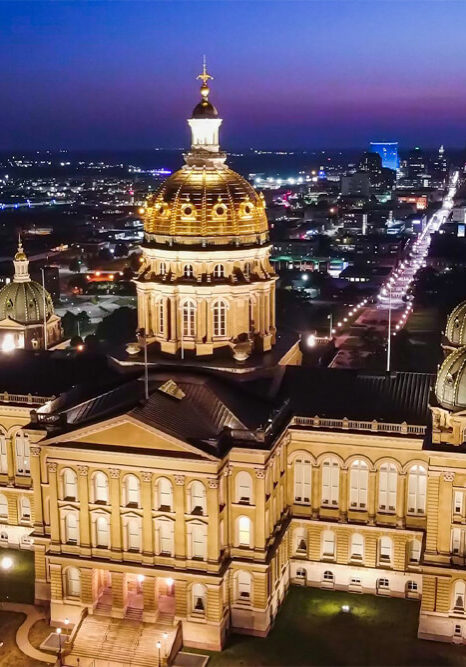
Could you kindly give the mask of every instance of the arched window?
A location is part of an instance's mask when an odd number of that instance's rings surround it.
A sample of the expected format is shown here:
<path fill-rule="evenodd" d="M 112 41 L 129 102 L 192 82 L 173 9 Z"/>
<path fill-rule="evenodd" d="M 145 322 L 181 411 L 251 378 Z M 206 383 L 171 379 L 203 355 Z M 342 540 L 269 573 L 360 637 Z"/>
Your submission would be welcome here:
<path fill-rule="evenodd" d="M 425 467 L 421 465 L 415 465 L 410 468 L 408 476 L 408 512 L 412 513 L 421 514 L 425 514 L 426 498 L 427 472 Z"/>
<path fill-rule="evenodd" d="M 237 520 L 237 525 L 238 543 L 240 546 L 244 546 L 251 547 L 251 521 L 248 517 L 244 516 L 240 516 Z"/>
<path fill-rule="evenodd" d="M 184 337 L 191 337 L 195 335 L 195 320 L 196 306 L 195 302 L 191 300 L 184 301 L 182 308 L 182 331 Z"/>
<path fill-rule="evenodd" d="M 188 278 L 192 278 L 194 276 L 194 272 L 193 267 L 191 264 L 188 264 L 184 266 L 183 273 L 184 277 Z"/>
<path fill-rule="evenodd" d="M 66 513 L 64 521 L 65 527 L 65 542 L 71 544 L 77 544 L 78 540 L 78 513 L 76 512 L 70 511 Z"/>
<path fill-rule="evenodd" d="M 311 498 L 311 472 L 312 470 L 310 458 L 304 456 L 300 456 L 294 460 L 294 503 L 310 504 Z"/>
<path fill-rule="evenodd" d="M 305 528 L 300 527 L 295 529 L 294 533 L 294 537 L 295 551 L 298 554 L 307 554 L 307 536 Z"/>
<path fill-rule="evenodd" d="M 457 580 L 454 585 L 453 594 L 453 612 L 465 614 L 465 582 L 462 580 Z"/>
<path fill-rule="evenodd" d="M 197 480 L 194 480 L 189 487 L 189 497 L 190 513 L 193 514 L 206 515 L 206 491 L 205 487 L 203 483 Z"/>
<path fill-rule="evenodd" d="M 331 558 L 335 557 L 335 533 L 330 530 L 326 530 L 323 532 L 322 543 L 322 553 L 324 557 Z"/>
<path fill-rule="evenodd" d="M 202 584 L 196 584 L 192 585 L 192 612 L 201 615 L 205 615 L 207 596 L 207 591 L 206 587 Z"/>
<path fill-rule="evenodd" d="M 380 467 L 379 474 L 379 510 L 386 512 L 395 512 L 396 508 L 397 475 L 396 466 L 392 463 L 386 462 Z"/>
<path fill-rule="evenodd" d="M 20 430 L 16 433 L 15 440 L 16 462 L 16 472 L 20 475 L 25 475 L 30 473 L 30 455 L 29 436 Z"/>
<path fill-rule="evenodd" d="M 322 505 L 336 507 L 339 503 L 339 473 L 340 471 L 338 462 L 335 458 L 331 457 L 326 459 L 322 463 Z"/>
<path fill-rule="evenodd" d="M 163 511 L 172 511 L 173 505 L 173 487 L 171 482 L 166 478 L 162 477 L 157 480 L 156 485 L 156 509 Z"/>
<path fill-rule="evenodd" d="M 173 556 L 174 552 L 174 522 L 165 517 L 158 517 L 156 520 L 156 526 L 157 554 L 162 555 Z"/>
<path fill-rule="evenodd" d="M 7 498 L 2 494 L 0 494 L 0 517 L 3 518 L 7 518 L 8 516 L 8 505 Z"/>
<path fill-rule="evenodd" d="M 393 551 L 393 544 L 391 538 L 384 536 L 379 539 L 379 560 L 380 564 L 391 564 Z"/>
<path fill-rule="evenodd" d="M 30 521 L 31 517 L 31 506 L 29 498 L 25 497 L 21 497 L 20 502 L 20 520 L 23 521 Z"/>
<path fill-rule="evenodd" d="M 213 332 L 214 336 L 226 336 L 227 325 L 227 304 L 223 300 L 219 300 L 214 302 L 213 307 Z"/>
<path fill-rule="evenodd" d="M 65 585 L 66 595 L 69 597 L 79 597 L 81 593 L 81 581 L 80 572 L 78 568 L 72 567 L 68 567 L 65 572 Z"/>
<path fill-rule="evenodd" d="M 166 275 L 167 271 L 166 264 L 165 262 L 160 262 L 160 273 L 162 276 Z"/>
<path fill-rule="evenodd" d="M 250 573 L 246 571 L 239 570 L 236 577 L 237 585 L 237 596 L 236 596 L 238 600 L 245 600 L 247 601 L 251 599 L 252 587 L 252 578 Z"/>
<path fill-rule="evenodd" d="M 140 485 L 138 477 L 132 474 L 129 474 L 124 477 L 123 492 L 124 497 L 123 499 L 124 505 L 128 507 L 138 507 L 140 502 Z"/>
<path fill-rule="evenodd" d="M 100 471 L 95 473 L 93 480 L 94 488 L 94 503 L 107 503 L 109 499 L 109 491 L 108 478 L 106 474 Z"/>
<path fill-rule="evenodd" d="M 332 572 L 327 570 L 323 572 L 323 580 L 329 582 L 333 582 L 334 580 L 334 576 Z"/>
<path fill-rule="evenodd" d="M 236 502 L 238 503 L 251 504 L 252 500 L 252 492 L 253 484 L 251 475 L 245 471 L 241 471 L 237 473 L 235 481 L 236 491 Z"/>
<path fill-rule="evenodd" d="M 165 333 L 165 324 L 166 320 L 165 311 L 165 304 L 164 299 L 160 299 L 158 302 L 158 326 L 159 334 L 162 335 Z"/>
<path fill-rule="evenodd" d="M 126 524 L 127 551 L 140 551 L 141 545 L 141 521 L 139 517 L 128 517 Z"/>
<path fill-rule="evenodd" d="M 4 434 L 0 434 L 0 474 L 6 474 L 8 471 L 7 455 L 7 451 L 6 438 Z"/>
<path fill-rule="evenodd" d="M 207 548 L 207 525 L 203 523 L 193 522 L 188 523 L 188 536 L 190 547 L 190 558 L 201 560 L 205 560 Z"/>
<path fill-rule="evenodd" d="M 109 548 L 109 524 L 108 517 L 102 515 L 97 517 L 96 524 L 96 546 L 103 548 Z"/>
<path fill-rule="evenodd" d="M 78 494 L 78 485 L 77 476 L 74 470 L 70 468 L 65 468 L 63 471 L 63 496 L 65 500 L 77 500 Z"/>
<path fill-rule="evenodd" d="M 219 264 L 216 264 L 214 268 L 213 274 L 215 278 L 223 278 L 225 274 L 224 273 L 224 269 L 223 265 Z"/>
<path fill-rule="evenodd" d="M 453 555 L 462 556 L 464 553 L 464 539 L 462 530 L 456 527 L 451 530 L 451 552 Z"/>
<path fill-rule="evenodd" d="M 417 539 L 414 539 L 409 542 L 408 548 L 409 546 L 409 564 L 418 564 L 420 560 L 421 554 L 421 550 L 422 546 L 421 541 Z"/>
<path fill-rule="evenodd" d="M 251 266 L 250 262 L 246 262 L 244 266 L 244 273 L 245 277 L 249 279 L 251 272 Z"/>
<path fill-rule="evenodd" d="M 356 560 L 362 560 L 364 556 L 364 539 L 362 535 L 358 533 L 356 533 L 351 536 L 351 547 L 350 549 L 351 559 Z"/>
<path fill-rule="evenodd" d="M 362 460 L 356 460 L 351 464 L 350 475 L 350 507 L 356 509 L 365 509 L 367 505 L 368 475 L 368 467 L 366 462 Z"/>

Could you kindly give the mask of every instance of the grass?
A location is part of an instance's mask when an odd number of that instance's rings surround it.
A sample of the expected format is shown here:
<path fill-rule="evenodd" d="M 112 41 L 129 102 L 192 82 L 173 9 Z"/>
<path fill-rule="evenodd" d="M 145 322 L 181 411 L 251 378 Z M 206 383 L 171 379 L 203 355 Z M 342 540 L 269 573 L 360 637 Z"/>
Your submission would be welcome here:
<path fill-rule="evenodd" d="M 16 631 L 23 621 L 25 617 L 23 614 L 0 611 L 0 640 L 3 644 L 0 648 L 0 667 L 42 667 L 43 663 L 35 661 L 23 654 L 18 648 L 15 641 Z"/>
<path fill-rule="evenodd" d="M 410 600 L 385 598 L 306 588 L 292 587 L 279 613 L 275 624 L 267 638 L 233 635 L 222 653 L 211 653 L 209 667 L 316 666 L 386 665 L 409 666 L 465 665 L 464 647 L 417 639 L 419 602 Z M 343 613 L 340 607 L 345 604 L 350 605 L 350 613 Z"/>
<path fill-rule="evenodd" d="M 41 649 L 40 646 L 45 639 L 54 631 L 46 620 L 39 620 L 32 626 L 29 632 L 29 640 L 32 646 L 37 649 L 43 651 L 48 652 L 47 649 Z M 55 650 L 50 653 L 55 654 Z"/>
<path fill-rule="evenodd" d="M 34 555 L 32 551 L 22 550 L 0 549 L 0 560 L 5 557 L 10 557 L 13 561 L 13 565 L 10 570 L 5 571 L 0 568 L 0 601 L 5 601 L 34 604 Z"/>

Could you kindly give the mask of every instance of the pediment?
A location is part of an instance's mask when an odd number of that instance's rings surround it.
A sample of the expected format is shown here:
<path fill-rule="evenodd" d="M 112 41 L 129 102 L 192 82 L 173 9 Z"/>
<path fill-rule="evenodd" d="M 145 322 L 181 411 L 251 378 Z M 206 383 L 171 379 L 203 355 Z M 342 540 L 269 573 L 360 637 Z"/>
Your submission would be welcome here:
<path fill-rule="evenodd" d="M 141 453 L 141 449 L 167 456 L 173 455 L 179 458 L 183 453 L 188 458 L 197 457 L 215 461 L 217 457 L 205 452 L 201 449 L 145 423 L 126 413 L 125 415 L 88 426 L 42 441 L 41 446 L 50 444 L 67 442 L 85 445 L 95 445 L 97 450 L 100 446 L 113 447 L 117 450 L 121 448 L 126 451 L 134 449 Z"/>

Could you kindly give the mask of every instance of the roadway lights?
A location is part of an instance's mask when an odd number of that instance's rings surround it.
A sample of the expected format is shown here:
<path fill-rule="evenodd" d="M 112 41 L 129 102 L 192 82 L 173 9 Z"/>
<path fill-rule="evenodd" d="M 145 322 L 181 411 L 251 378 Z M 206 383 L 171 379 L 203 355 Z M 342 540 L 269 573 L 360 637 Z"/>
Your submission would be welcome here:
<path fill-rule="evenodd" d="M 307 345 L 310 347 L 315 347 L 317 343 L 316 337 L 315 334 L 310 334 L 307 338 Z"/>
<path fill-rule="evenodd" d="M 350 611 L 350 606 L 346 604 L 345 604 L 341 606 L 341 611 L 344 613 L 349 613 Z"/>

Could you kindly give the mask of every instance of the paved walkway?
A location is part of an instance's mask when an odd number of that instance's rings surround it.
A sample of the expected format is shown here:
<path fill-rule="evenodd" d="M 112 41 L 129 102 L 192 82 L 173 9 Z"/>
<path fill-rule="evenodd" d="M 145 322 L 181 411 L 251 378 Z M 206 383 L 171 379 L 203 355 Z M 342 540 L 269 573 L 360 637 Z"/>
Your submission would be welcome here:
<path fill-rule="evenodd" d="M 55 665 L 56 661 L 56 657 L 38 650 L 32 646 L 29 640 L 29 633 L 30 629 L 37 621 L 45 619 L 45 614 L 33 605 L 25 604 L 3 602 L 0 607 L 1 610 L 22 613 L 26 614 L 26 619 L 20 626 L 17 631 L 16 638 L 16 642 L 19 649 L 27 656 L 37 661 Z"/>

